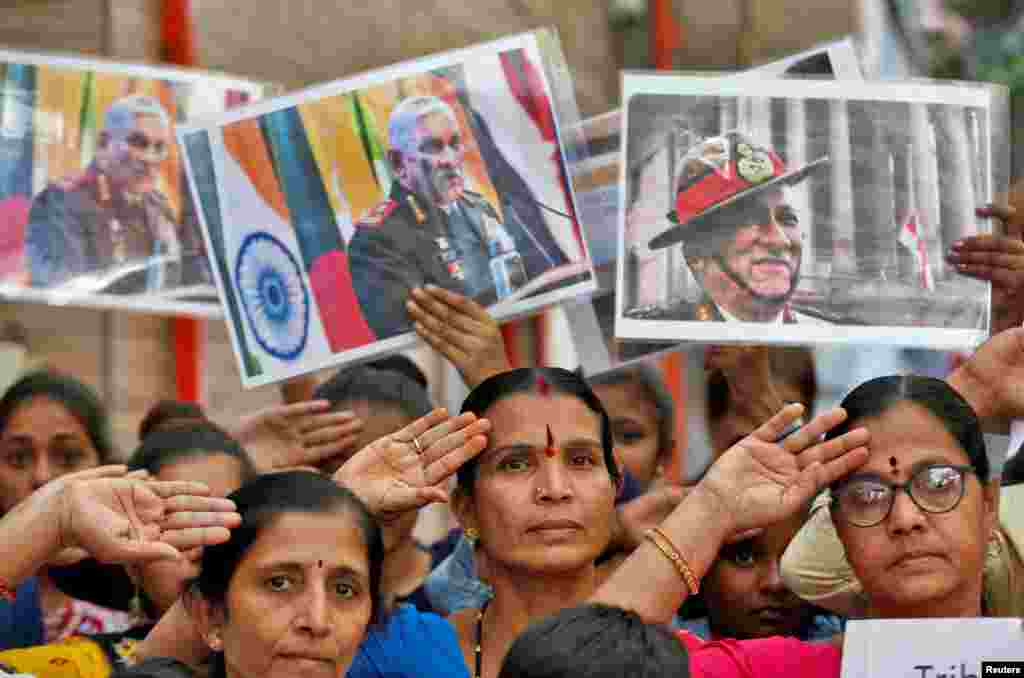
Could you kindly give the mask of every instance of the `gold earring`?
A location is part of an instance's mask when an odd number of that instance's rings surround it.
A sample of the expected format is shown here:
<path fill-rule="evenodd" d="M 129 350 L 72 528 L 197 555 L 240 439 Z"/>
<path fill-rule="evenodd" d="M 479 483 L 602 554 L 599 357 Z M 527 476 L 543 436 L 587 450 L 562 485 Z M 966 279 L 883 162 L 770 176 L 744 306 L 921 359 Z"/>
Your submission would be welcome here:
<path fill-rule="evenodd" d="M 464 536 L 474 547 L 479 540 L 479 533 L 477 529 L 472 527 L 469 527 L 464 529 Z"/>
<path fill-rule="evenodd" d="M 222 642 L 219 631 L 211 631 L 207 640 L 208 645 L 212 651 L 220 651 L 222 648 Z"/>
<path fill-rule="evenodd" d="M 134 594 L 130 601 L 130 612 L 133 617 L 141 619 L 146 616 L 142 599 L 137 588 Z"/>

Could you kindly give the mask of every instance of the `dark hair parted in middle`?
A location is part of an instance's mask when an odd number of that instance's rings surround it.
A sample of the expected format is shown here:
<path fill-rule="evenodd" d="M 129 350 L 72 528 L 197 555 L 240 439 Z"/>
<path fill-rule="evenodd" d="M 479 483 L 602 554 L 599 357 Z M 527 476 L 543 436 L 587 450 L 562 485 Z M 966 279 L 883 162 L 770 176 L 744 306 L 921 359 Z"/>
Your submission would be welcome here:
<path fill-rule="evenodd" d="M 134 451 L 127 463 L 130 470 L 145 469 L 155 476 L 165 466 L 186 458 L 205 457 L 221 454 L 237 459 L 240 465 L 241 480 L 243 484 L 256 477 L 257 471 L 249 455 L 237 441 L 221 428 L 209 421 L 195 420 L 170 429 L 157 429 L 146 435 L 139 447 Z"/>
<path fill-rule="evenodd" d="M 827 434 L 826 439 L 833 439 L 860 425 L 863 419 L 881 416 L 899 402 L 911 402 L 924 408 L 937 419 L 964 451 L 979 479 L 984 483 L 989 479 L 990 465 L 979 420 L 969 403 L 945 381 L 936 378 L 912 375 L 892 375 L 869 380 L 859 385 L 845 397 L 840 406 L 847 411 L 847 419 Z"/>
<path fill-rule="evenodd" d="M 0 431 L 4 430 L 14 412 L 23 404 L 37 397 L 43 397 L 54 401 L 65 407 L 78 421 L 85 430 L 98 455 L 101 465 L 111 463 L 116 456 L 111 434 L 108 413 L 100 398 L 92 388 L 70 375 L 48 370 L 40 370 L 26 375 L 10 386 L 0 399 Z"/>
<path fill-rule="evenodd" d="M 664 626 L 646 623 L 634 612 L 598 604 L 589 604 L 565 609 L 531 626 L 514 641 L 504 659 L 499 678 L 619 678 L 623 676 L 638 678 L 686 678 L 690 675 L 688 654 L 682 643 Z"/>
<path fill-rule="evenodd" d="M 342 369 L 316 388 L 313 395 L 314 399 L 324 399 L 330 401 L 332 408 L 337 408 L 340 404 L 357 401 L 392 405 L 398 408 L 411 419 L 418 419 L 430 413 L 433 409 L 426 389 L 418 380 L 402 372 L 391 369 L 379 369 L 365 365 Z"/>
<path fill-rule="evenodd" d="M 203 548 L 200 574 L 187 586 L 213 604 L 223 604 L 232 578 L 239 564 L 264 529 L 270 526 L 276 518 L 289 513 L 318 513 L 349 512 L 354 518 L 361 532 L 368 551 L 370 591 L 372 603 L 371 626 L 380 622 L 385 614 L 381 597 L 381 577 L 384 549 L 380 528 L 359 498 L 330 478 L 311 471 L 288 471 L 261 475 L 227 497 L 235 503 L 242 520 L 241 525 L 231 530 L 231 537 L 227 542 Z"/>
<path fill-rule="evenodd" d="M 522 368 L 510 370 L 490 377 L 479 384 L 466 398 L 461 409 L 462 413 L 471 412 L 480 417 L 484 417 L 487 410 L 499 400 L 520 393 L 540 393 L 544 390 L 577 398 L 600 418 L 600 432 L 605 464 L 614 480 L 618 483 L 620 474 L 614 455 L 610 420 L 600 400 L 579 374 L 560 368 L 545 367 L 541 368 Z M 464 492 L 472 494 L 479 456 L 464 463 L 458 471 L 458 487 Z"/>

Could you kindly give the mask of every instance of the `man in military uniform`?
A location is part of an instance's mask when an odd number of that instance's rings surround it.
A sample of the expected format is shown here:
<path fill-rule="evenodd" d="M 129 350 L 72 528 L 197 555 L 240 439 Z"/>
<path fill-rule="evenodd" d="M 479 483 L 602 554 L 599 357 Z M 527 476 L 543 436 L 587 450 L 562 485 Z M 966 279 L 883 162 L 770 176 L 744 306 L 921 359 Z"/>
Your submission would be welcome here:
<path fill-rule="evenodd" d="M 134 264 L 141 264 L 141 274 L 118 276 L 106 287 L 97 291 L 117 293 L 136 293 L 179 283 L 181 244 L 175 216 L 167 199 L 157 188 L 160 170 L 168 155 L 172 141 L 169 117 L 154 97 L 135 95 L 116 100 L 107 111 L 93 162 L 82 172 L 49 185 L 33 199 L 26 231 L 26 256 L 31 286 L 53 288 L 88 273 L 104 274 L 123 268 L 127 273 Z M 160 257 L 164 263 L 157 264 L 151 257 Z"/>
<path fill-rule="evenodd" d="M 466 189 L 463 168 L 465 144 L 453 109 L 437 97 L 419 96 L 406 99 L 396 107 L 389 118 L 389 162 L 396 180 L 388 198 L 359 221 L 348 247 L 349 265 L 355 290 L 365 319 L 380 340 L 410 330 L 412 325 L 404 306 L 412 288 L 430 283 L 472 297 L 484 306 L 496 300 L 495 283 L 491 273 L 489 245 L 497 230 L 505 227 L 514 239 L 519 252 L 530 246 L 520 236 L 527 233 L 512 209 L 506 211 L 503 225 L 496 210 L 480 195 Z"/>
<path fill-rule="evenodd" d="M 642 319 L 733 321 L 777 323 L 826 323 L 838 320 L 819 310 L 799 307 L 791 300 L 799 282 L 803 236 L 798 216 L 787 200 L 788 188 L 827 166 L 828 158 L 820 158 L 797 170 L 789 170 L 777 154 L 735 131 L 703 141 L 691 148 L 681 161 L 676 184 L 676 209 L 667 216 L 673 225 L 650 241 L 652 251 L 683 242 L 687 264 L 704 292 L 698 303 L 684 302 L 668 308 L 637 308 L 625 312 L 630 317 Z"/>

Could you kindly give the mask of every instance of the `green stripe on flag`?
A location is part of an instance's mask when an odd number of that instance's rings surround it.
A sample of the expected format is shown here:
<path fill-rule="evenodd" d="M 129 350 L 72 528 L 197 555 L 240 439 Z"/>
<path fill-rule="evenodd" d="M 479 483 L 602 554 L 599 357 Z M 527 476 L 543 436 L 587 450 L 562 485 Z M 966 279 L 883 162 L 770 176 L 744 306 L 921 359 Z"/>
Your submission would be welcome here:
<path fill-rule="evenodd" d="M 388 167 L 387 156 L 382 143 L 383 139 L 379 130 L 373 113 L 363 105 L 357 93 L 352 93 L 350 97 L 350 101 L 353 119 L 353 127 L 362 142 L 365 154 L 370 163 L 376 182 L 385 195 L 390 194 L 391 182 L 391 175 Z"/>
<path fill-rule="evenodd" d="M 97 121 L 95 76 L 94 72 L 88 72 L 85 77 L 83 88 L 82 106 L 80 112 L 79 143 L 80 159 L 82 168 L 87 167 L 91 162 L 95 153 L 97 142 Z"/>

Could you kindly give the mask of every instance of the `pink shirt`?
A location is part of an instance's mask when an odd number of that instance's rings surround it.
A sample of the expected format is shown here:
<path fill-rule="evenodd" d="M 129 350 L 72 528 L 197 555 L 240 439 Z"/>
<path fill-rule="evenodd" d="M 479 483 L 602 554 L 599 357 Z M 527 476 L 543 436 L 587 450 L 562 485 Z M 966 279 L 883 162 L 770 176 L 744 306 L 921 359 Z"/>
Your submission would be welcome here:
<path fill-rule="evenodd" d="M 689 652 L 692 678 L 839 678 L 841 666 L 841 650 L 830 643 L 813 643 L 787 637 L 776 637 L 753 639 L 740 641 L 731 639 L 706 641 L 686 631 L 677 631 L 677 637 Z"/>

